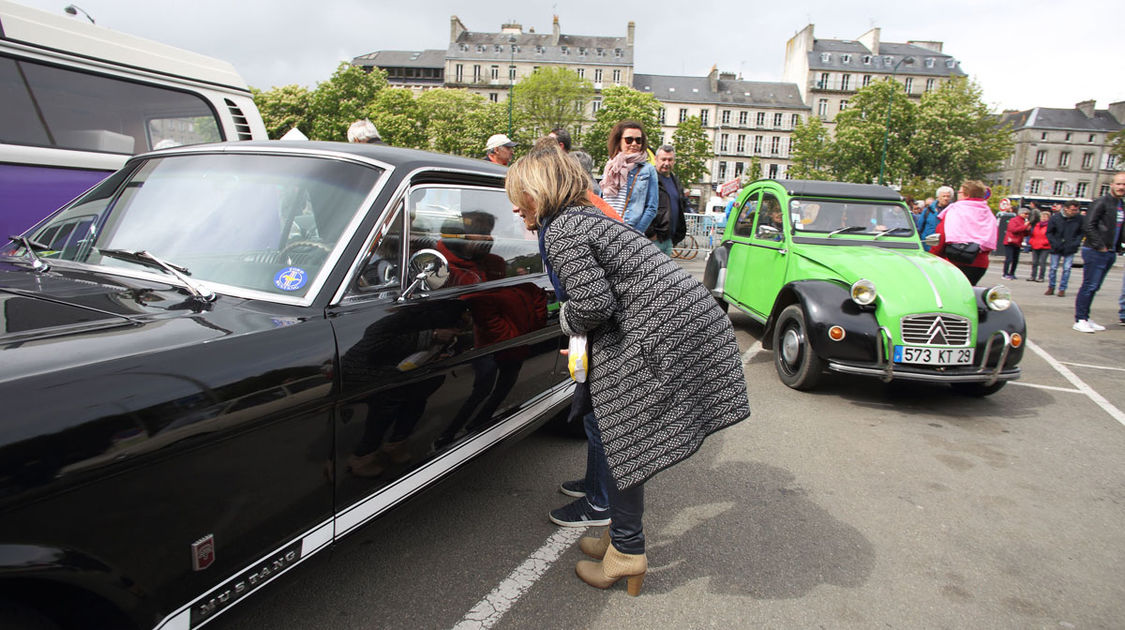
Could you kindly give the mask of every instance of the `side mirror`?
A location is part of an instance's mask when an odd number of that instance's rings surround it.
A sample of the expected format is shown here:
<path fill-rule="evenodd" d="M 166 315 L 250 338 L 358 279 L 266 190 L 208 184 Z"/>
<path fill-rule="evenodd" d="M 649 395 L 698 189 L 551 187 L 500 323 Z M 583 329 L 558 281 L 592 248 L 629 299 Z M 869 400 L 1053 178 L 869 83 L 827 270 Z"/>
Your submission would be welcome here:
<path fill-rule="evenodd" d="M 776 241 L 781 240 L 781 231 L 776 227 L 768 225 L 759 225 L 756 234 L 756 238 L 767 240 L 774 240 Z"/>
<path fill-rule="evenodd" d="M 927 248 L 931 248 L 937 245 L 940 239 L 940 235 L 934 233 L 929 235 L 923 239 L 923 243 Z"/>
<path fill-rule="evenodd" d="M 397 301 L 402 302 L 411 296 L 418 288 L 423 286 L 428 290 L 435 290 L 444 286 L 449 277 L 449 266 L 448 261 L 443 254 L 433 249 L 422 249 L 412 255 L 409 261 L 409 274 L 413 279 L 410 285 L 402 292 Z"/>

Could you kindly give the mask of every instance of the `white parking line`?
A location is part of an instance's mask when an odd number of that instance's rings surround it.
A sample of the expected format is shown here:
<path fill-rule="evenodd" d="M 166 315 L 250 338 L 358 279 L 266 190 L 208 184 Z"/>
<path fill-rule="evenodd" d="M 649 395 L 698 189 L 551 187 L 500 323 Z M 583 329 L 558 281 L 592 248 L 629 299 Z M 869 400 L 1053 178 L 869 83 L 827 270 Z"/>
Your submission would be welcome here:
<path fill-rule="evenodd" d="M 585 528 L 561 528 L 548 538 L 544 545 L 534 552 L 483 599 L 476 603 L 472 609 L 454 626 L 454 630 L 486 630 L 493 627 L 501 618 L 534 584 L 552 565 L 555 561 L 585 533 Z"/>
<path fill-rule="evenodd" d="M 742 356 L 741 360 L 743 365 L 747 365 L 749 362 L 762 348 L 760 341 L 755 341 Z"/>
<path fill-rule="evenodd" d="M 1125 368 L 1120 368 L 1107 366 L 1095 365 L 1071 362 L 1060 361 L 1061 364 L 1068 365 L 1078 367 L 1096 369 L 1119 371 L 1125 372 Z"/>
<path fill-rule="evenodd" d="M 1097 404 L 1111 416 L 1125 426 L 1125 414 L 1075 375 L 1070 369 L 1054 358 L 1032 341 L 1027 340 L 1027 347 L 1044 359 L 1065 378 Z"/>
<path fill-rule="evenodd" d="M 1018 381 L 1008 381 L 1013 385 L 1041 389 L 1057 391 L 1069 393 L 1085 394 L 1083 390 L 1069 388 L 1029 383 Z"/>

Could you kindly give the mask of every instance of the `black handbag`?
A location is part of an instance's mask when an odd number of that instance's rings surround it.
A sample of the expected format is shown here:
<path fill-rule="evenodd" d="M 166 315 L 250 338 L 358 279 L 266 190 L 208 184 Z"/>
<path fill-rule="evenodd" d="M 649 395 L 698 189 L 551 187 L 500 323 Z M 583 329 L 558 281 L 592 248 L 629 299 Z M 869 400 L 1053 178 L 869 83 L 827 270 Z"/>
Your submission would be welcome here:
<path fill-rule="evenodd" d="M 951 262 L 959 264 L 971 264 L 977 257 L 980 253 L 981 249 L 979 243 L 946 243 L 944 250 L 945 257 Z"/>

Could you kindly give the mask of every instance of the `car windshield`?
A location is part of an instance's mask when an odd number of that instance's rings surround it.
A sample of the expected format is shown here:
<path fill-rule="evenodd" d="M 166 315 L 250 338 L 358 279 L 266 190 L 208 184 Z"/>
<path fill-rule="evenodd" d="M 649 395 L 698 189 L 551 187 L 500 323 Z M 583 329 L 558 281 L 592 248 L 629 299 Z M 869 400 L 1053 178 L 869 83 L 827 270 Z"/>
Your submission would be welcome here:
<path fill-rule="evenodd" d="M 914 232 L 914 221 L 904 206 L 898 204 L 867 201 L 851 201 L 816 199 L 792 199 L 790 203 L 791 221 L 795 232 L 873 235 L 896 229 L 890 236 L 911 236 Z"/>
<path fill-rule="evenodd" d="M 190 154 L 148 159 L 132 172 L 116 174 L 28 233 L 32 239 L 48 246 L 41 258 L 153 271 L 119 256 L 102 255 L 101 250 L 146 251 L 189 272 L 192 280 L 303 298 L 324 271 L 381 174 L 381 169 L 325 158 L 273 155 L 220 154 L 194 155 Z"/>

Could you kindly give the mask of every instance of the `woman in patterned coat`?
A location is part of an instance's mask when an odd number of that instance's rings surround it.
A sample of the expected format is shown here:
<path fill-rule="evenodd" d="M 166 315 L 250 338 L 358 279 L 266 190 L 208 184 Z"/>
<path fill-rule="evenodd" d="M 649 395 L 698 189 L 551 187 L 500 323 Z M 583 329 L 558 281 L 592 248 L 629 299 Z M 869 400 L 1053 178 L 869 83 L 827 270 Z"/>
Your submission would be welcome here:
<path fill-rule="evenodd" d="M 740 355 L 730 322 L 706 289 L 639 232 L 587 205 L 587 179 L 575 163 L 550 143 L 542 143 L 509 170 L 506 185 L 508 195 L 530 230 L 540 230 L 540 248 L 562 304 L 560 320 L 564 333 L 587 335 L 590 353 L 588 382 L 597 423 L 613 482 L 609 489 L 611 525 L 601 538 L 583 538 L 580 549 L 601 562 L 580 561 L 575 571 L 589 584 L 603 589 L 626 577 L 630 595 L 638 595 L 647 565 L 642 524 L 644 481 L 695 452 L 708 434 L 745 419 L 750 413 Z"/>

